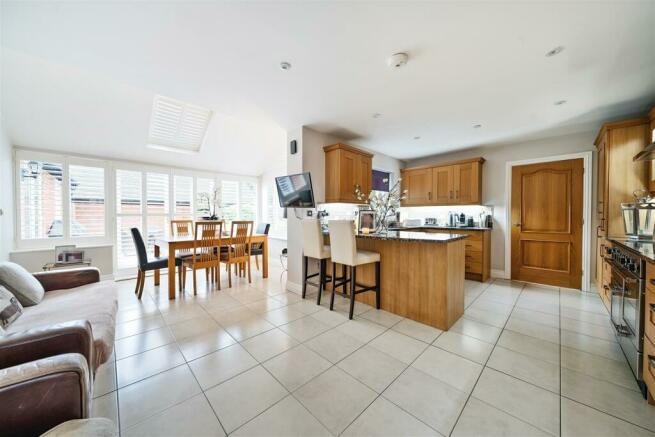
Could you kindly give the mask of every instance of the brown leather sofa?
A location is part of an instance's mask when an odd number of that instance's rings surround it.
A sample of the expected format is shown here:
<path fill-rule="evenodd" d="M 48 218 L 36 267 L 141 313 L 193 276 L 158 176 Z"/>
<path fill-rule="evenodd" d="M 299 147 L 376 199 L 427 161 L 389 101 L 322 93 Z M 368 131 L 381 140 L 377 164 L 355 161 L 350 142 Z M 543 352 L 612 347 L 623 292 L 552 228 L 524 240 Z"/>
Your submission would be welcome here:
<path fill-rule="evenodd" d="M 113 282 L 100 282 L 100 273 L 95 267 L 71 270 L 38 273 L 34 276 L 42 283 L 46 291 L 43 301 L 37 305 L 24 308 L 24 313 L 14 322 L 0 339 L 0 431 L 3 436 L 23 436 L 38 435 L 65 421 L 89 417 L 93 395 L 93 378 L 98 367 L 109 359 L 113 351 L 115 320 L 117 308 L 116 288 Z"/>

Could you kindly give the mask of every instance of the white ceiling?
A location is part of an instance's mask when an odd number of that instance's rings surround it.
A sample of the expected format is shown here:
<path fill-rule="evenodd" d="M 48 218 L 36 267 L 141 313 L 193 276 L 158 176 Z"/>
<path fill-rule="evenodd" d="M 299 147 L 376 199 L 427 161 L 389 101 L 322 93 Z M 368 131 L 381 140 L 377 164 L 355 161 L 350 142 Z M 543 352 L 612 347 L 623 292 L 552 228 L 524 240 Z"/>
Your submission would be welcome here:
<path fill-rule="evenodd" d="M 655 1 L 631 2 L 262 2 L 2 2 L 3 110 L 8 133 L 13 144 L 259 175 L 274 161 L 284 163 L 285 131 L 303 125 L 350 139 L 356 143 L 403 160 L 468 147 L 593 130 L 604 120 L 643 112 L 655 102 Z M 161 94 L 215 109 L 218 116 L 198 157 L 145 149 L 153 95 Z M 400 50 L 410 54 L 408 66 L 395 71 L 386 66 L 386 57 Z M 545 52 L 561 44 L 566 50 L 548 59 Z M 290 71 L 279 69 L 280 60 L 293 63 Z M 560 107 L 552 103 L 563 99 L 568 102 Z"/>

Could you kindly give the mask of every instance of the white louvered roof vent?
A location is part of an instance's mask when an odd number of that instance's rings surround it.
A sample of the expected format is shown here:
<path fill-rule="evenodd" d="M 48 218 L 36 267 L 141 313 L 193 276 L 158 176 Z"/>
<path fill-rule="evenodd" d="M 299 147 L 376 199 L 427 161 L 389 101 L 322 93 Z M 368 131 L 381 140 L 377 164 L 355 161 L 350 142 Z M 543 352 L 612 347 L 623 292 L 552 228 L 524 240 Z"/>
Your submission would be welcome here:
<path fill-rule="evenodd" d="M 160 95 L 156 95 L 154 100 L 148 139 L 148 147 L 184 153 L 198 152 L 204 140 L 213 112 L 205 108 Z"/>

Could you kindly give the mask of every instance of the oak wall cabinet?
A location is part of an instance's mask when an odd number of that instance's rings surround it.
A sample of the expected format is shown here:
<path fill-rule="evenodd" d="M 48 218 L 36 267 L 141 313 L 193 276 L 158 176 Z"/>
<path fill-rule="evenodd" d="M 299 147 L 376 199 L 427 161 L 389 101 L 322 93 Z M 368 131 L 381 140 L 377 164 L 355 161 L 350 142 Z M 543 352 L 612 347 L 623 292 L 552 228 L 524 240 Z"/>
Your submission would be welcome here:
<path fill-rule="evenodd" d="M 484 159 L 479 157 L 471 159 L 430 166 L 426 166 L 401 170 L 402 183 L 403 189 L 408 191 L 402 206 L 456 205 L 480 204 L 482 200 L 482 166 Z"/>
<path fill-rule="evenodd" d="M 362 203 L 362 201 L 357 200 L 355 196 L 355 188 L 358 184 L 363 194 L 368 195 L 372 188 L 372 154 L 342 143 L 329 145 L 324 147 L 325 159 L 325 203 Z"/>

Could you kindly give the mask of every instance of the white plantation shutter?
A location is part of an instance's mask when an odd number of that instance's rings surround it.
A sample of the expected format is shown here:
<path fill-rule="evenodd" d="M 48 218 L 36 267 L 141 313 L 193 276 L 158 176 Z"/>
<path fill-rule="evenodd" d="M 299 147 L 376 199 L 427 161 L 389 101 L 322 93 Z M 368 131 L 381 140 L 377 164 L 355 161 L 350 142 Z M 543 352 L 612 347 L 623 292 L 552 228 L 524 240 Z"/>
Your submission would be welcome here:
<path fill-rule="evenodd" d="M 211 215 L 211 204 L 213 201 L 213 196 L 215 188 L 215 182 L 213 178 L 196 178 L 196 213 L 197 217 L 207 216 Z M 209 205 L 207 201 L 207 195 L 209 198 Z"/>
<path fill-rule="evenodd" d="M 193 218 L 192 200 L 193 194 L 193 177 L 189 176 L 180 176 L 176 175 L 174 178 L 174 200 L 175 204 L 174 209 L 174 214 L 175 218 Z"/>
<path fill-rule="evenodd" d="M 276 188 L 274 183 L 264 185 L 263 189 L 264 191 L 263 201 L 264 221 L 271 225 L 269 232 L 269 235 L 286 239 L 286 221 L 283 217 L 283 209 L 279 205 Z"/>
<path fill-rule="evenodd" d="M 25 240 L 63 237 L 63 164 L 31 160 L 20 160 L 19 168 L 20 204 L 20 231 L 21 239 Z"/>
<path fill-rule="evenodd" d="M 242 220 L 256 220 L 257 202 L 257 186 L 255 182 L 245 182 L 241 181 L 239 185 L 239 218 Z"/>
<path fill-rule="evenodd" d="M 199 151 L 205 136 L 212 114 L 211 110 L 164 96 L 155 96 L 149 134 L 149 145 L 184 151 Z"/>
<path fill-rule="evenodd" d="M 117 213 L 124 214 L 141 214 L 142 180 L 141 172 L 137 171 L 124 170 L 116 170 L 116 201 Z"/>
<path fill-rule="evenodd" d="M 146 175 L 146 196 L 147 214 L 168 214 L 169 210 L 169 174 L 148 172 Z"/>
<path fill-rule="evenodd" d="M 239 210 L 238 212 L 239 182 L 235 181 L 221 180 L 221 201 L 224 219 L 229 221 L 238 219 Z"/>
<path fill-rule="evenodd" d="M 130 230 L 135 227 L 142 230 L 142 212 L 141 208 L 142 200 L 142 172 L 136 171 L 118 169 L 116 172 L 116 207 L 117 211 L 116 224 L 116 247 L 117 269 L 131 269 L 137 266 L 137 258 L 135 248 Z"/>
<path fill-rule="evenodd" d="M 70 216 L 70 237 L 99 237 L 105 235 L 105 168 L 77 165 L 69 165 Z"/>

